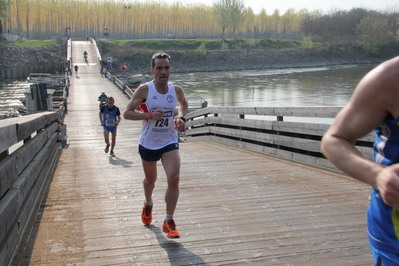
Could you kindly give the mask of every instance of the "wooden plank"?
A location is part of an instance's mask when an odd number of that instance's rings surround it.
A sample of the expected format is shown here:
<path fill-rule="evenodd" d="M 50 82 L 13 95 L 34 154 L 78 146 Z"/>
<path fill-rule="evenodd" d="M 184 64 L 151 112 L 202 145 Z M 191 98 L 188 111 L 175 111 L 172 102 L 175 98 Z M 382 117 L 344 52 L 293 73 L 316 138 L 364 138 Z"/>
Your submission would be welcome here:
<path fill-rule="evenodd" d="M 192 112 L 187 116 L 189 119 L 205 115 L 203 114 L 222 113 L 226 114 L 247 115 L 277 116 L 307 117 L 334 118 L 335 118 L 337 114 L 342 108 L 342 107 L 311 106 L 301 107 L 245 107 L 227 106 L 222 107 L 209 107 L 200 109 Z"/>
<path fill-rule="evenodd" d="M 18 175 L 16 171 L 16 157 L 13 155 L 9 155 L 4 159 L 0 161 L 0 198 L 4 197 L 3 196 L 8 190 L 14 181 L 17 179 Z"/>
<path fill-rule="evenodd" d="M 1 153 L 7 150 L 8 148 L 17 143 L 17 133 L 16 135 L 17 130 L 17 126 L 16 124 L 6 120 L 9 120 L 7 119 L 2 119 L 4 120 L 0 120 L 0 153 Z"/>
<path fill-rule="evenodd" d="M 90 265 L 123 263 L 148 264 L 176 263 L 182 266 L 186 263 L 201 262 L 211 265 L 220 265 L 244 261 L 254 263 L 273 260 L 285 263 L 300 261 L 317 264 L 327 260 L 338 263 L 348 260 L 366 261 L 371 259 L 368 246 L 364 219 L 368 189 L 360 183 L 329 173 L 273 159 L 266 156 L 210 142 L 181 144 L 182 170 L 181 196 L 175 218 L 183 238 L 169 241 L 161 231 L 160 227 L 163 216 L 163 193 L 165 186 L 161 169 L 155 197 L 154 226 L 142 227 L 139 216 L 142 197 L 140 184 L 142 179 L 133 177 L 142 176 L 140 165 L 127 170 L 130 174 L 119 171 L 118 177 L 113 181 L 110 175 L 114 169 L 98 168 L 107 158 L 98 158 L 96 163 L 87 164 L 81 160 L 91 157 L 92 150 L 77 146 L 68 149 L 78 149 L 76 160 L 68 159 L 79 173 L 74 174 L 65 170 L 66 157 L 60 160 L 65 162 L 59 170 L 63 174 L 54 180 L 52 184 L 58 184 L 56 190 L 51 190 L 41 212 L 48 214 L 40 219 L 47 236 L 52 236 L 52 252 L 32 253 L 32 262 L 40 258 L 42 264 L 48 260 L 54 263 L 65 261 Z M 67 223 L 72 228 L 79 229 L 82 233 L 70 235 L 67 243 L 55 241 L 53 231 Z M 67 248 L 83 236 L 79 243 L 84 243 L 84 247 L 75 246 L 76 253 Z M 42 235 L 37 243 L 45 243 Z M 80 216 L 72 216 L 79 209 Z M 62 187 L 71 192 L 64 194 Z M 68 183 L 74 183 L 73 190 Z M 54 250 L 59 242 L 59 249 Z M 82 175 L 86 178 L 75 178 Z"/>
<path fill-rule="evenodd" d="M 233 127 L 244 127 L 263 130 L 268 130 L 299 134 L 305 134 L 314 136 L 318 136 L 322 137 L 330 125 L 326 124 L 309 123 L 287 122 L 262 120 L 246 119 L 231 118 L 221 117 L 215 117 L 212 116 L 192 121 L 187 122 L 187 127 L 210 124 L 211 127 L 214 124 L 218 124 Z M 358 139 L 363 141 L 374 142 L 375 133 L 371 131 L 368 135 L 360 139 Z M 191 134 L 191 129 L 187 130 L 187 134 Z"/>

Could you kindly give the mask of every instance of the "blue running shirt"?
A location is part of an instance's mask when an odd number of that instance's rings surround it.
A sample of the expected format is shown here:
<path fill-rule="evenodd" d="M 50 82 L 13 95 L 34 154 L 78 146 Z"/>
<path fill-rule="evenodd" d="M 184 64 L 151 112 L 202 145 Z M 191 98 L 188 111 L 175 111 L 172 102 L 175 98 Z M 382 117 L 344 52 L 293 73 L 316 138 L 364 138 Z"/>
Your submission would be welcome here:
<path fill-rule="evenodd" d="M 385 204 L 376 188 L 372 188 L 370 195 L 370 202 L 367 213 L 367 219 L 370 242 L 373 248 L 374 248 L 394 253 L 398 253 L 399 249 L 399 210 L 391 207 Z M 380 164 L 388 166 L 399 162 L 399 118 L 395 119 L 385 118 L 385 122 L 375 130 L 376 134 L 375 141 L 373 146 L 374 150 L 374 161 Z"/>

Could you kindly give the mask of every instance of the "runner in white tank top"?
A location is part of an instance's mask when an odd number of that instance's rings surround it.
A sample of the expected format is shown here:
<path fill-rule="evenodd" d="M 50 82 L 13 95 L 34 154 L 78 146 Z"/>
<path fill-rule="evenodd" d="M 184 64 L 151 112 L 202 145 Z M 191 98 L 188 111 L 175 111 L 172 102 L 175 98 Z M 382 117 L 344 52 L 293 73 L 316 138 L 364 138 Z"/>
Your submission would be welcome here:
<path fill-rule="evenodd" d="M 181 236 L 177 230 L 173 217 L 179 196 L 180 162 L 178 136 L 176 130 L 184 130 L 185 126 L 185 116 L 188 110 L 188 104 L 181 87 L 168 82 L 170 74 L 170 56 L 164 53 L 157 53 L 152 56 L 150 69 L 154 76 L 154 80 L 138 87 L 135 91 L 128 105 L 124 114 L 124 118 L 128 120 L 142 120 L 142 131 L 140 135 L 139 146 L 139 150 L 145 175 L 143 183 L 145 200 L 141 216 L 142 222 L 146 225 L 151 224 L 153 207 L 152 196 L 157 178 L 157 161 L 161 159 L 167 179 L 167 187 L 165 195 L 166 209 L 166 216 L 162 228 L 169 238 L 177 238 Z M 178 118 L 175 118 L 174 110 L 178 103 Z M 137 111 L 140 106 L 141 112 Z"/>
<path fill-rule="evenodd" d="M 139 143 L 147 149 L 154 150 L 160 149 L 170 144 L 178 143 L 178 136 L 175 128 L 174 117 L 175 108 L 177 104 L 177 99 L 174 85 L 168 82 L 168 91 L 164 94 L 159 93 L 154 85 L 154 81 L 147 82 L 148 85 L 148 96 L 146 102 L 139 106 L 144 111 L 153 112 L 158 109 L 163 109 L 164 111 L 163 117 L 159 120 L 143 120 Z"/>

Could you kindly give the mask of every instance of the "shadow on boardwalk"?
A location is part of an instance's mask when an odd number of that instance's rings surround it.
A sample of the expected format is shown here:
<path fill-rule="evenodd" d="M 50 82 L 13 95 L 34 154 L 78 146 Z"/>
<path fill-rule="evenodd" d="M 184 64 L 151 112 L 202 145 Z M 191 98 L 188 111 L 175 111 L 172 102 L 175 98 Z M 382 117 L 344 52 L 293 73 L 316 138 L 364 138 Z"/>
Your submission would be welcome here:
<path fill-rule="evenodd" d="M 146 227 L 153 232 L 160 246 L 164 249 L 168 256 L 168 261 L 171 265 L 175 266 L 180 265 L 207 265 L 203 260 L 203 259 L 190 251 L 184 248 L 184 245 L 173 240 L 166 238 L 161 229 L 152 225 Z"/>

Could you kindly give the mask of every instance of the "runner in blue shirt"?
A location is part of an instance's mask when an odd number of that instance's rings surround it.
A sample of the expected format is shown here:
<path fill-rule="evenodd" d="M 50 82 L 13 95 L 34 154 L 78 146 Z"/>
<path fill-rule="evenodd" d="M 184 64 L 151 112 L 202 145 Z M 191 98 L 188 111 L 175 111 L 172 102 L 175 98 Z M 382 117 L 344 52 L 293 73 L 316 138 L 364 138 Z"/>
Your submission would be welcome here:
<path fill-rule="evenodd" d="M 387 266 L 399 265 L 399 57 L 396 57 L 381 64 L 369 72 L 358 84 L 348 105 L 342 109 L 331 126 L 323 137 L 321 147 L 323 154 L 337 167 L 350 176 L 372 186 L 367 214 L 367 222 L 370 246 L 373 254 L 376 266 L 382 265 Z M 373 161 L 363 157 L 354 145 L 360 138 L 375 130 L 374 155 Z"/>
<path fill-rule="evenodd" d="M 114 148 L 116 143 L 117 127 L 121 121 L 120 112 L 119 108 L 113 104 L 115 101 L 113 97 L 108 97 L 107 102 L 107 104 L 101 107 L 99 114 L 100 122 L 101 122 L 101 126 L 103 126 L 104 132 L 104 138 L 106 145 L 105 149 L 105 153 L 108 153 L 110 147 L 111 147 L 110 154 L 113 158 L 115 156 L 114 152 Z M 112 138 L 112 142 L 110 144 L 109 137 L 109 133 L 111 133 Z"/>

